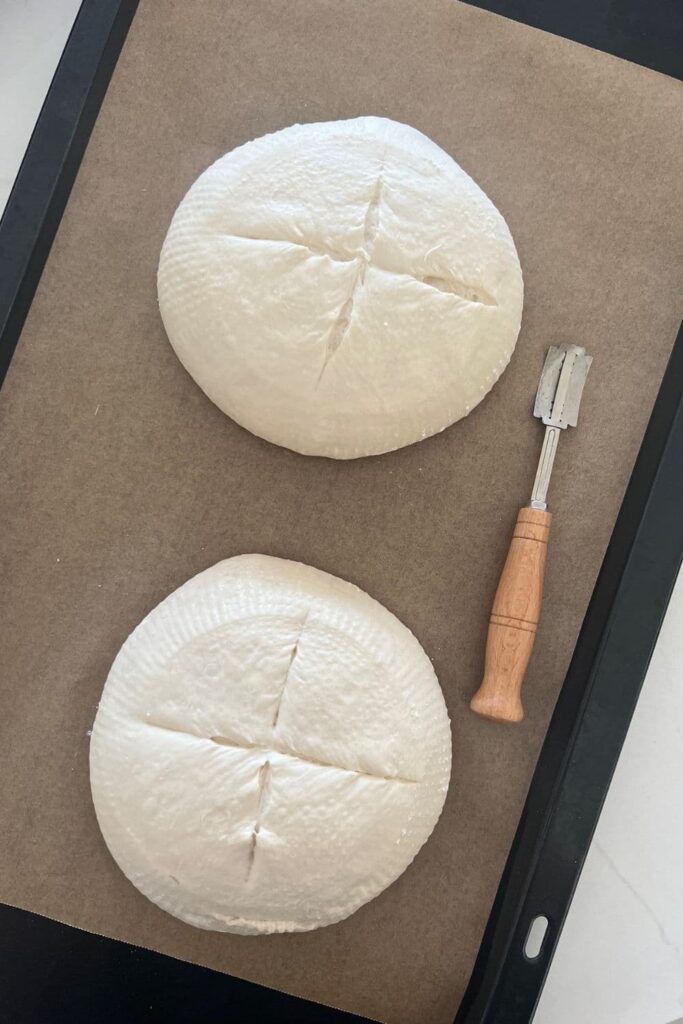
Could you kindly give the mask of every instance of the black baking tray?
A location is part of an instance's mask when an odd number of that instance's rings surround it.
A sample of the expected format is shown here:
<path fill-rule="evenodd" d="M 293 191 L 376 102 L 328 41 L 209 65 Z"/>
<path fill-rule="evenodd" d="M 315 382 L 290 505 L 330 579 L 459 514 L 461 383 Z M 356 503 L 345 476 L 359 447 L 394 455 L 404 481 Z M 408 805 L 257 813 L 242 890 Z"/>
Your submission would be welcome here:
<path fill-rule="evenodd" d="M 676 341 L 544 743 L 466 994 L 454 1017 L 455 1024 L 526 1024 L 532 1017 L 633 712 L 683 554 L 683 329 Z M 0 1020 L 9 1024 L 48 1024 L 117 1021 L 127 1022 L 248 1021 L 340 1024 L 363 1019 L 140 948 L 91 934 L 0 903 Z M 137 0 L 84 0 L 51 86 L 0 225 L 0 381 L 7 370 L 112 73 L 137 6 Z M 683 10 L 664 0 L 543 0 L 491 0 L 474 4 L 681 77 Z M 540 953 L 533 961 L 523 954 L 530 923 L 541 914 L 549 923 Z"/>

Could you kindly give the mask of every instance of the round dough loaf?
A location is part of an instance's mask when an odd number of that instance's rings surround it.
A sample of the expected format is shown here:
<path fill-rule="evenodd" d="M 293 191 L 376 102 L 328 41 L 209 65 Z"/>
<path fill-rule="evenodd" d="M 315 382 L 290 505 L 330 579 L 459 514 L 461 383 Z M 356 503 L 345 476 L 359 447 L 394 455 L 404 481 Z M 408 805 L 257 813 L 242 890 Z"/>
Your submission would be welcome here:
<path fill-rule="evenodd" d="M 346 121 L 293 126 L 241 146 L 218 160 L 196 181 L 178 207 L 163 245 L 158 274 L 159 305 L 169 339 L 182 363 L 209 397 L 238 423 L 267 440 L 305 454 L 345 459 L 387 452 L 435 434 L 467 414 L 485 396 L 509 361 L 520 328 L 523 297 L 522 275 L 514 243 L 503 217 L 473 180 L 445 152 L 416 129 L 381 118 L 363 117 Z"/>
<path fill-rule="evenodd" d="M 243 555 L 221 562 L 182 585 L 149 614 L 125 642 L 110 671 L 93 728 L 90 755 L 91 787 L 99 825 L 112 855 L 131 882 L 162 909 L 198 927 L 247 934 L 308 930 L 341 920 L 382 891 L 404 871 L 429 836 L 441 812 L 451 771 L 450 727 L 443 697 L 430 662 L 414 635 L 386 609 L 352 584 L 305 565 L 260 555 Z"/>

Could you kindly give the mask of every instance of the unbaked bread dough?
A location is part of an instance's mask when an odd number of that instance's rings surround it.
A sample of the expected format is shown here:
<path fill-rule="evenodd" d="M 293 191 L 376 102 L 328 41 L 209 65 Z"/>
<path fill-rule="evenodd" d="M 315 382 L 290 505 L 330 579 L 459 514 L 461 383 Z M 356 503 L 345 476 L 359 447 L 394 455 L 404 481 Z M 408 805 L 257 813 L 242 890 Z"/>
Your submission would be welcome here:
<path fill-rule="evenodd" d="M 134 886 L 166 911 L 200 928 L 247 933 L 302 931 L 340 921 L 383 890 L 406 869 L 432 831 L 442 809 L 450 775 L 451 751 L 449 723 L 443 697 L 429 659 L 411 632 L 386 609 L 352 584 L 305 565 L 260 555 L 242 555 L 217 564 L 184 584 L 150 613 L 125 642 L 111 669 L 95 719 L 90 750 L 91 787 L 98 821 L 112 855 Z"/>
<path fill-rule="evenodd" d="M 514 243 L 503 217 L 473 180 L 445 152 L 416 129 L 382 118 L 363 117 L 352 120 L 290 127 L 241 146 L 218 160 L 196 181 L 178 207 L 162 249 L 158 275 L 159 306 L 170 341 L 183 364 L 208 396 L 227 414 L 260 437 L 302 453 L 346 459 L 389 451 L 430 436 L 467 414 L 485 396 L 509 361 L 520 328 L 523 294 L 522 276 Z"/>

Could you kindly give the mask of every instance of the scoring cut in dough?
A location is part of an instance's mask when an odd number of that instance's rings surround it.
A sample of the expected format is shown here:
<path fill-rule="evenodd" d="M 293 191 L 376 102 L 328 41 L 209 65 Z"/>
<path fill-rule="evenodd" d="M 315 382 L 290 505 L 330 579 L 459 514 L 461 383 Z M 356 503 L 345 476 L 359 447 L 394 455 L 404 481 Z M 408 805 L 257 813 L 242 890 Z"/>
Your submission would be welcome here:
<path fill-rule="evenodd" d="M 307 566 L 262 555 L 243 555 L 221 562 L 182 585 L 149 614 L 126 641 L 112 666 L 95 719 L 90 750 L 91 787 L 98 821 L 112 855 L 131 882 L 162 909 L 198 927 L 247 934 L 307 930 L 342 920 L 382 891 L 405 870 L 429 836 L 441 812 L 449 781 L 451 758 L 450 728 L 443 697 L 429 659 L 411 632 L 385 608 L 352 584 Z"/>
<path fill-rule="evenodd" d="M 160 309 L 168 336 L 180 360 L 204 391 L 226 413 L 258 436 L 302 453 L 345 459 L 387 452 L 434 434 L 466 415 L 485 396 L 509 361 L 520 329 L 523 297 L 522 275 L 514 243 L 503 217 L 473 180 L 442 149 L 415 129 L 383 118 L 363 117 L 353 120 L 293 126 L 241 146 L 218 160 L 196 180 L 176 211 L 162 249 L 158 275 Z"/>

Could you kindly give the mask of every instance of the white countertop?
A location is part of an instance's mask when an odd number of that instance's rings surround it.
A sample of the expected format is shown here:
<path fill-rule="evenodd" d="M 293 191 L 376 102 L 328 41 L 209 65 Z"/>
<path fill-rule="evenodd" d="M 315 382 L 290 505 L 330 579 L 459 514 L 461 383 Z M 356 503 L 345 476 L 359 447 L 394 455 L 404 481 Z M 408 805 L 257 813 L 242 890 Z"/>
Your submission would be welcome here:
<path fill-rule="evenodd" d="M 683 574 L 679 576 L 665 621 L 570 910 L 554 958 L 533 1024 L 670 1024 L 683 1022 L 683 715 Z"/>
<path fill-rule="evenodd" d="M 683 1022 L 683 730 L 683 581 L 680 577 L 593 842 L 554 959 L 533 1024 L 671 1024 Z M 38 113 L 81 0 L 1 0 L 0 15 L 0 211 L 4 207 Z"/>

